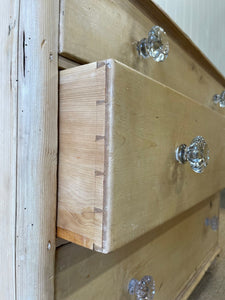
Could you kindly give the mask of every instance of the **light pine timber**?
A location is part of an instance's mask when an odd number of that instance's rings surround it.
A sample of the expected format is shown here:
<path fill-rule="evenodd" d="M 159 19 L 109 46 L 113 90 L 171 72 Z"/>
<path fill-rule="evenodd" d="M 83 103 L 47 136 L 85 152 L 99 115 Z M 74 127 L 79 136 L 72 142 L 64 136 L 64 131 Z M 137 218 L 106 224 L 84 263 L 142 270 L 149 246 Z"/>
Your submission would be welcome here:
<path fill-rule="evenodd" d="M 0 60 L 0 129 L 0 198 L 0 235 L 1 239 L 0 250 L 0 298 L 14 300 L 16 296 L 15 281 L 15 260 L 16 246 L 15 242 L 16 234 L 16 159 L 17 137 L 17 56 L 18 34 L 19 1 L 5 0 L 1 1 L 0 18 L 0 41 L 1 45 Z"/>
<path fill-rule="evenodd" d="M 210 252 L 199 267 L 197 268 L 195 274 L 191 276 L 190 280 L 187 283 L 184 289 L 182 289 L 182 290 L 176 298 L 175 300 L 185 300 L 189 299 L 189 297 L 201 280 L 213 262 L 214 262 L 221 252 L 221 248 L 219 247 L 217 247 L 210 251 Z"/>
<path fill-rule="evenodd" d="M 59 55 L 58 60 L 58 64 L 59 70 L 62 70 L 75 67 L 81 65 L 73 61 Z M 56 240 L 56 247 L 59 247 L 63 245 L 68 243 L 68 241 L 57 237 Z"/>
<path fill-rule="evenodd" d="M 156 292 L 154 300 L 177 299 L 186 299 L 188 290 L 192 290 L 198 280 L 203 276 L 206 269 L 218 253 L 218 233 L 205 226 L 205 217 L 218 216 L 219 204 L 219 196 L 218 194 L 205 200 L 193 208 L 161 226 L 155 230 L 148 233 L 118 250 L 106 255 L 88 250 L 72 244 L 58 248 L 56 254 L 56 300 L 64 300 L 81 299 L 92 300 L 96 299 L 103 300 L 124 300 L 129 298 L 127 290 L 129 281 L 133 278 L 141 279 L 145 275 L 152 275 L 156 283 Z"/>
<path fill-rule="evenodd" d="M 221 207 L 219 214 L 220 214 L 219 233 L 219 244 L 222 249 L 219 256 L 213 264 L 195 290 L 190 297 L 189 300 L 203 300 L 220 299 L 224 299 L 225 289 L 224 283 L 225 277 L 224 271 L 225 269 L 225 214 L 225 209 Z"/>
<path fill-rule="evenodd" d="M 58 64 L 59 70 L 62 70 L 74 67 L 81 65 L 77 63 L 64 57 L 59 55 L 58 60 Z"/>
<path fill-rule="evenodd" d="M 103 204 L 104 157 L 105 145 L 104 141 L 105 133 L 105 66 L 98 68 L 96 63 L 77 67 L 77 72 L 71 76 L 70 72 L 64 77 L 61 76 L 60 87 L 60 109 L 59 120 L 60 124 L 59 149 L 59 160 L 63 162 L 59 165 L 59 191 L 58 214 L 58 229 L 57 233 L 59 237 L 69 240 L 75 240 L 79 244 L 84 245 L 89 248 L 93 248 L 94 243 L 101 248 L 102 244 Z M 71 179 L 65 186 L 65 171 Z M 76 231 L 71 226 L 67 227 L 68 223 L 80 229 Z M 74 80 L 78 83 L 77 89 L 73 87 Z M 80 97 L 81 90 L 85 92 L 85 97 Z M 72 101 L 77 98 L 82 101 Z M 72 231 L 72 237 L 68 237 Z M 67 124 L 73 126 L 68 128 Z M 69 183 L 73 181 L 75 185 Z M 67 103 L 66 107 L 63 100 Z M 64 229 L 67 229 L 66 233 Z"/>
<path fill-rule="evenodd" d="M 38 299 L 54 299 L 54 282 L 56 219 L 56 189 L 57 146 L 58 134 L 57 122 L 58 116 L 58 28 L 59 0 L 49 0 L 31 1 L 21 0 L 20 3 L 18 81 L 18 143 L 17 166 L 17 198 L 16 255 L 16 281 L 17 299 L 29 300 Z"/>
<path fill-rule="evenodd" d="M 213 103 L 212 98 L 214 94 L 221 93 L 225 88 L 225 79 L 193 43 L 169 17 L 164 14 L 156 5 L 149 0 L 118 0 L 114 1 L 108 0 L 103 1 L 99 0 L 94 1 L 90 0 L 83 1 L 81 6 L 80 0 L 62 0 L 60 10 L 60 27 L 59 50 L 60 55 L 73 59 L 79 62 L 91 62 L 109 58 L 113 58 L 118 60 L 152 78 L 159 81 L 180 92 L 223 114 L 225 113 L 223 109 Z M 170 50 L 167 60 L 162 63 L 154 62 L 152 58 L 146 59 L 138 56 L 136 48 L 136 42 L 147 36 L 148 32 L 155 25 L 159 25 L 163 27 L 168 34 Z"/>
<path fill-rule="evenodd" d="M 225 160 L 223 156 L 225 149 L 225 141 L 224 136 L 225 120 L 223 116 L 173 90 L 114 60 L 108 60 L 104 62 L 95 63 L 61 71 L 60 76 L 60 118 L 59 153 L 59 193 L 57 234 L 60 237 L 86 247 L 107 253 L 124 245 L 174 217 L 193 206 L 224 187 Z M 210 151 L 210 159 L 209 164 L 203 174 L 195 174 L 190 167 L 189 163 L 182 165 L 175 160 L 175 149 L 182 143 L 189 144 L 194 137 L 201 134 L 207 141 Z"/>

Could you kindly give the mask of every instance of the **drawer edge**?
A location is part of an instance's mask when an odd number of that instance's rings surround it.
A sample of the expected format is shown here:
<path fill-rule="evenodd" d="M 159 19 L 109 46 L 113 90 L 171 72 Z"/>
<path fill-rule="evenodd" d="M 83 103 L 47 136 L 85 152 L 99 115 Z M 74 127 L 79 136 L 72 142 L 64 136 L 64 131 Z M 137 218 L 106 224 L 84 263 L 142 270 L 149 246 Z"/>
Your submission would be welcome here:
<path fill-rule="evenodd" d="M 194 290 L 205 274 L 210 266 L 219 254 L 221 251 L 221 249 L 218 245 L 212 249 L 207 256 L 200 265 L 197 269 L 196 272 L 193 273 L 186 283 L 184 287 L 180 292 L 175 300 L 187 300 L 188 298 Z"/>

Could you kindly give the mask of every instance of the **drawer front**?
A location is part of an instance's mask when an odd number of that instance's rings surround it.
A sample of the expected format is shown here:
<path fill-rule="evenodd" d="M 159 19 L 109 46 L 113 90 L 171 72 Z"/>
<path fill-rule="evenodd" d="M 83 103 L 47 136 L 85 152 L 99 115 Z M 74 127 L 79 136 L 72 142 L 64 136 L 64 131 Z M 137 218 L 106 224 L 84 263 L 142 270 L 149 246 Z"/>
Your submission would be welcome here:
<path fill-rule="evenodd" d="M 225 125 L 224 117 L 182 95 L 169 88 L 114 60 L 108 60 L 108 62 L 96 63 L 62 71 L 60 77 L 60 135 L 59 158 L 59 194 L 58 217 L 58 236 L 70 240 L 86 247 L 107 253 L 126 244 L 193 206 L 224 187 L 225 165 L 224 153 L 225 149 L 225 142 L 223 129 Z M 202 174 L 194 173 L 189 164 L 181 165 L 175 160 L 175 150 L 179 145 L 184 143 L 188 144 L 197 135 L 202 135 L 208 143 L 210 151 L 210 163 Z"/>
<path fill-rule="evenodd" d="M 112 57 L 139 71 L 196 100 L 224 114 L 224 110 L 213 104 L 212 99 L 213 95 L 219 93 L 224 89 L 225 81 L 223 77 L 218 75 L 211 64 L 207 61 L 200 52 L 175 25 L 162 14 L 150 1 L 131 0 L 118 0 L 114 1 L 108 0 L 103 1 L 99 0 L 94 1 L 90 0 L 83 1 L 81 6 L 80 0 L 61 0 L 60 40 L 59 51 L 61 55 L 83 62 L 91 62 Z M 162 63 L 157 63 L 150 58 L 146 59 L 139 57 L 136 48 L 136 42 L 147 36 L 148 32 L 153 25 L 159 25 L 163 27 L 168 34 L 170 49 L 168 59 Z M 193 51 L 196 52 L 195 58 L 189 56 Z"/>
<path fill-rule="evenodd" d="M 63 299 L 110 300 L 121 300 L 136 299 L 128 294 L 127 290 L 129 281 L 133 278 L 140 280 L 144 275 L 150 275 L 154 278 L 156 291 L 154 300 L 177 299 L 187 299 L 184 297 L 178 297 L 178 295 L 186 295 L 181 291 L 190 289 L 198 277 L 205 274 L 200 265 L 207 265 L 206 261 L 212 257 L 217 246 L 217 239 L 218 233 L 210 228 L 205 226 L 205 219 L 218 215 L 219 201 L 219 195 L 206 200 L 193 209 L 175 219 L 171 222 L 167 223 L 156 231 L 149 233 L 124 247 L 112 253 L 105 255 L 88 250 L 72 244 L 58 248 L 56 254 L 56 299 L 63 300 Z"/>

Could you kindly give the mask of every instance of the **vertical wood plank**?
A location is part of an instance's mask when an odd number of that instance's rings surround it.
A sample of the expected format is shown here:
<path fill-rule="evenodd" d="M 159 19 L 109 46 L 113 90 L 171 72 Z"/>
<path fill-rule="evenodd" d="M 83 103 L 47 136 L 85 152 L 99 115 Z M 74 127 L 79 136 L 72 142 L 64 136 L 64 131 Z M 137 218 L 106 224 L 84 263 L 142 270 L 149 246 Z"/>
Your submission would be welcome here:
<path fill-rule="evenodd" d="M 0 195 L 0 235 L 1 239 L 0 248 L 0 298 L 13 300 L 15 297 L 15 223 L 16 201 L 16 143 L 17 121 L 17 53 L 19 0 L 5 0 L 1 2 L 0 17 L 0 41 L 1 45 L 0 58 L 0 131 Z"/>
<path fill-rule="evenodd" d="M 58 28 L 59 0 L 46 0 L 32 1 L 20 0 L 19 41 L 19 58 L 18 110 L 18 138 L 17 171 L 17 228 L 16 251 L 16 279 L 17 299 L 27 300 L 32 299 L 54 299 L 54 277 L 55 243 L 56 195 L 57 140 L 58 86 Z"/>

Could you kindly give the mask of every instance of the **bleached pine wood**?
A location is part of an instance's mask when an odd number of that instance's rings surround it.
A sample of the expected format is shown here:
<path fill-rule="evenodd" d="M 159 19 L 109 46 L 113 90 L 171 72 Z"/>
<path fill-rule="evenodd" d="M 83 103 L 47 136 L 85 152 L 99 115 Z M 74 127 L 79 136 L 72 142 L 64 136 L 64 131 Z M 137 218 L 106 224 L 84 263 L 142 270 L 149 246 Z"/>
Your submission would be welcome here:
<path fill-rule="evenodd" d="M 0 235 L 1 239 L 0 250 L 0 298 L 14 300 L 16 296 L 15 285 L 15 257 L 16 247 L 15 243 L 16 227 L 16 156 L 17 134 L 17 56 L 18 34 L 18 25 L 19 1 L 7 0 L 1 1 L 0 18 L 0 41 L 1 45 L 0 60 L 0 129 L 0 198 Z"/>
<path fill-rule="evenodd" d="M 205 269 L 218 252 L 218 233 L 205 226 L 205 218 L 218 215 L 219 205 L 219 193 L 202 202 L 194 208 L 158 228 L 158 229 L 146 234 L 133 242 L 112 253 L 105 255 L 88 250 L 72 244 L 60 247 L 56 253 L 56 299 L 61 300 L 65 299 L 70 300 L 75 299 L 98 300 L 127 300 L 129 297 L 127 290 L 129 281 L 133 278 L 141 279 L 145 275 L 152 275 L 156 283 L 156 292 L 154 300 L 175 299 L 183 290 L 191 289 L 195 284 L 195 279 L 203 276 Z M 186 298 L 180 297 L 176 299 L 186 299 Z"/>
<path fill-rule="evenodd" d="M 91 249 L 95 249 L 107 253 L 122 246 L 168 220 L 183 212 L 224 187 L 224 179 L 225 162 L 223 155 L 225 148 L 224 133 L 221 129 L 225 127 L 225 118 L 219 114 L 175 91 L 114 60 L 108 60 L 100 63 L 95 63 L 62 71 L 60 75 L 60 124 L 59 171 L 58 236 Z M 194 137 L 201 134 L 207 141 L 210 151 L 210 159 L 209 164 L 203 174 L 195 174 L 188 164 L 180 165 L 175 159 L 175 148 L 183 143 L 189 144 Z"/>
<path fill-rule="evenodd" d="M 210 107 L 224 114 L 224 110 L 213 104 L 212 98 L 215 93 L 220 93 L 225 87 L 225 79 L 215 68 L 199 50 L 172 21 L 149 0 L 119 0 L 115 1 L 107 0 L 103 1 L 99 0 L 94 1 L 90 0 L 83 1 L 81 5 L 79 0 L 62 0 L 60 11 L 60 28 L 59 51 L 61 55 L 75 60 L 79 62 L 92 62 L 112 57 L 145 74 Z M 165 62 L 161 63 L 154 62 L 152 59 L 144 59 L 138 56 L 136 49 L 136 42 L 147 36 L 149 29 L 155 25 L 160 25 L 167 31 L 170 45 L 170 50 L 168 58 Z"/>
<path fill-rule="evenodd" d="M 54 299 L 54 294 L 55 234 L 56 210 L 56 182 L 57 148 L 58 82 L 58 26 L 59 0 L 48 0 L 32 1 L 20 0 L 19 36 L 18 105 L 18 143 L 17 166 L 17 215 L 16 238 L 16 281 L 17 299 Z"/>

